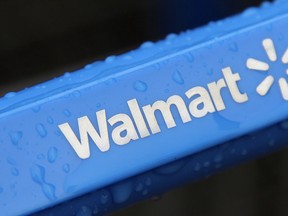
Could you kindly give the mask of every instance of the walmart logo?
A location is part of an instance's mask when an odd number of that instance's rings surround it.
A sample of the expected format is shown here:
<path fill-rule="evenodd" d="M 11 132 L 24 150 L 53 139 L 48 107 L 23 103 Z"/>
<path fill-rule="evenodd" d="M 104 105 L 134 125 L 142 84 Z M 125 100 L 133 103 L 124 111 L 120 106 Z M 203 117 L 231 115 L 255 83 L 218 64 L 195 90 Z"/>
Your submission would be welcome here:
<path fill-rule="evenodd" d="M 223 94 L 223 92 L 229 93 L 234 102 L 240 104 L 245 103 L 249 101 L 249 96 L 239 84 L 241 82 L 241 74 L 237 73 L 230 67 L 226 67 L 221 69 L 222 75 L 219 79 L 203 85 L 191 84 L 190 88 L 179 94 L 171 94 L 170 97 L 153 101 L 139 101 L 135 97 L 127 101 L 127 108 L 125 112 L 114 113 L 106 112 L 106 109 L 98 110 L 95 106 L 95 115 L 85 115 L 73 120 L 75 125 L 71 128 L 71 120 L 58 125 L 65 138 L 81 159 L 86 159 L 90 157 L 90 148 L 91 142 L 95 144 L 101 152 L 106 152 L 110 150 L 111 143 L 122 146 L 137 140 L 147 138 L 155 134 L 162 132 L 163 128 L 171 129 L 177 127 L 176 120 L 180 117 L 183 123 L 188 124 L 193 120 L 204 118 L 212 113 L 224 111 L 228 108 L 227 98 Z M 284 69 L 285 73 L 279 75 L 280 71 L 272 71 L 270 76 L 270 64 L 250 57 L 247 61 L 247 67 L 252 70 L 264 72 L 268 74 L 263 81 L 257 86 L 256 90 L 259 95 L 263 96 L 267 95 L 275 81 L 275 77 L 280 77 L 278 83 L 284 100 L 288 101 L 288 84 L 285 78 L 288 74 L 288 69 Z M 268 57 L 271 62 L 276 62 L 278 58 L 273 41 L 267 37 L 262 44 Z M 288 48 L 280 60 L 285 64 L 288 64 Z M 160 124 L 159 117 L 156 113 L 161 114 L 165 123 Z M 171 106 L 177 109 L 172 112 Z M 176 117 L 175 112 L 179 112 Z"/>
<path fill-rule="evenodd" d="M 271 62 L 276 62 L 278 59 L 277 53 L 272 39 L 268 38 L 263 40 L 262 44 L 265 51 L 268 57 Z M 264 96 L 269 92 L 271 88 L 275 81 L 275 79 L 273 75 L 267 75 L 265 79 L 257 86 L 256 90 L 259 95 Z M 249 58 L 247 61 L 246 65 L 249 69 L 259 71 L 268 72 L 270 68 L 269 64 L 265 62 L 253 58 Z M 278 85 L 279 85 L 282 96 L 284 100 L 288 100 L 288 84 L 285 78 L 281 77 L 278 81 Z M 284 54 L 281 59 L 282 63 L 287 64 L 288 64 L 288 47 L 286 51 Z M 285 72 L 287 76 L 288 74 L 288 68 Z"/>

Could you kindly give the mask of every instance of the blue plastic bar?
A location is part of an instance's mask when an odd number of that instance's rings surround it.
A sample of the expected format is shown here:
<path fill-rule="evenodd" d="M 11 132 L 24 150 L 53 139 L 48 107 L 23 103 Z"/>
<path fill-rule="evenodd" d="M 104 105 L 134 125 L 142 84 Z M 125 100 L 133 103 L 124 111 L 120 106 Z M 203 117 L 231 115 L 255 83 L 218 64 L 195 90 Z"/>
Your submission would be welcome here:
<path fill-rule="evenodd" d="M 288 32 L 288 1 L 278 1 L 273 4 L 264 3 L 260 9 L 252 8 L 237 16 L 177 35 L 169 35 L 166 40 L 155 43 L 146 42 L 137 50 L 118 56 L 110 56 L 103 62 L 97 62 L 87 66 L 83 69 L 17 93 L 9 93 L 0 100 L 0 139 L 1 144 L 0 159 L 0 209 L 2 215 L 14 215 L 34 213 L 46 215 L 51 213 L 55 215 L 72 214 L 101 214 L 112 211 L 147 197 L 160 193 L 185 182 L 198 179 L 229 166 L 277 150 L 287 144 L 288 90 Z"/>

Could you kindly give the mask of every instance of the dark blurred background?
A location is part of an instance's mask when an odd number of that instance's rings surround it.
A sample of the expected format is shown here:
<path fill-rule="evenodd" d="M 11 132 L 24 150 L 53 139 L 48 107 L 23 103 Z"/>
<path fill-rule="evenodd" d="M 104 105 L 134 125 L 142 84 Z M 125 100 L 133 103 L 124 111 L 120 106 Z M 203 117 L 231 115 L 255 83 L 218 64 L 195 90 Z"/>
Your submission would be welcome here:
<path fill-rule="evenodd" d="M 73 71 L 94 60 L 102 59 L 111 54 L 118 54 L 137 47 L 143 42 L 149 40 L 155 41 L 164 37 L 169 33 L 178 33 L 182 31 L 206 24 L 210 21 L 220 19 L 239 12 L 252 5 L 257 6 L 262 0 L 207 0 L 203 1 L 189 0 L 148 0 L 142 1 L 126 0 L 42 0 L 0 0 L 0 65 L 1 77 L 0 82 L 1 86 L 11 83 L 14 88 L 6 90 L 18 90 L 25 86 L 49 79 L 59 75 L 66 71 Z M 25 80 L 24 86 L 14 85 L 14 83 Z M 35 80 L 27 83 L 31 79 Z"/>
<path fill-rule="evenodd" d="M 136 1 L 131 0 L 43 0 L 0 0 L 0 69 L 1 73 L 0 86 L 0 94 L 2 95 L 9 91 L 17 91 L 21 89 L 50 79 L 60 75 L 67 71 L 76 70 L 93 61 L 102 59 L 112 54 L 119 54 L 138 47 L 143 41 L 157 41 L 169 33 L 176 33 L 203 25 L 211 21 L 220 19 L 238 13 L 251 6 L 258 6 L 263 1 L 259 0 L 155 0 Z M 288 159 L 288 151 L 284 150 L 264 158 L 237 167 L 195 183 L 170 191 L 157 201 L 148 200 L 114 214 L 115 216 L 134 215 L 146 216 L 150 215 L 213 216 L 243 216 L 257 215 L 288 216 Z"/>

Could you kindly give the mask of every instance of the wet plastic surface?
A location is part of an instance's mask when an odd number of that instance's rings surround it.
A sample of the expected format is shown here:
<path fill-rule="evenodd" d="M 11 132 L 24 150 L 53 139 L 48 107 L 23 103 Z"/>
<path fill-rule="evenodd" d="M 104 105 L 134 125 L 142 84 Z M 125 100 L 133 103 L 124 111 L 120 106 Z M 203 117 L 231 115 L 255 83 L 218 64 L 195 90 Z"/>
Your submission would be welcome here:
<path fill-rule="evenodd" d="M 287 27 L 288 19 L 288 4 L 284 1 L 278 1 L 274 4 L 265 4 L 259 9 L 249 9 L 242 14 L 180 35 L 169 35 L 166 40 L 156 43 L 146 42 L 138 50 L 119 56 L 108 57 L 104 62 L 96 62 L 75 73 L 67 73 L 62 77 L 17 93 L 9 93 L 0 100 L 1 127 L 0 132 L 1 141 L 0 164 L 1 176 L 6 176 L 0 180 L 0 210 L 5 215 L 12 215 L 32 213 L 96 190 L 97 201 L 93 208 L 88 195 L 76 200 L 77 204 L 70 205 L 71 214 L 80 211 L 90 211 L 99 212 L 110 211 L 147 196 L 151 196 L 190 179 L 196 179 L 228 165 L 261 155 L 284 146 L 284 141 L 287 137 L 288 102 L 285 96 L 288 90 L 287 82 L 279 86 L 278 79 L 287 80 L 287 71 L 288 67 L 285 54 L 288 47 Z M 57 126 L 67 122 L 79 138 L 77 119 L 87 115 L 97 131 L 99 129 L 95 113 L 105 110 L 107 120 L 120 113 L 126 114 L 132 123 L 131 128 L 137 132 L 138 138 L 124 144 L 116 144 L 111 134 L 120 125 L 121 121 L 114 125 L 107 123 L 110 146 L 109 151 L 101 152 L 90 138 L 90 157 L 81 160 Z M 158 111 L 155 115 L 161 132 L 153 134 L 154 127 L 147 121 L 148 113 L 144 118 L 149 134 L 142 138 L 139 128 L 128 106 L 127 102 L 133 99 L 137 100 L 143 117 L 145 107 L 161 100 L 165 102 L 173 95 L 183 100 L 191 119 L 184 122 L 176 108 L 171 106 L 171 113 L 176 124 L 168 129 L 167 124 L 174 125 L 165 121 Z M 270 75 L 274 77 L 273 85 L 262 84 L 268 93 L 263 96 L 257 93 L 257 86 Z M 223 107 L 215 89 L 211 90 L 208 85 L 222 80 L 226 86 L 220 91 Z M 277 61 L 269 55 L 272 51 L 261 44 L 267 39 L 273 41 L 277 55 Z M 256 63 L 250 65 L 246 62 L 253 57 L 269 64 L 269 70 Z M 186 96 L 188 91 L 200 87 L 206 96 L 195 95 L 190 98 Z M 154 171 L 112 186 L 104 190 L 99 189 L 150 170 Z M 229 78 L 221 72 L 229 67 L 235 79 Z M 193 155 L 211 148 L 199 160 Z M 246 138 L 242 136 L 258 130 L 255 142 L 253 136 Z M 234 152 L 232 143 L 219 146 L 232 139 L 237 143 Z M 170 166 L 153 170 L 155 168 L 174 161 L 178 161 Z M 172 182 L 162 183 L 168 174 Z M 203 168 L 208 168 L 201 175 L 195 174 Z M 236 151 L 239 157 L 234 157 Z M 53 213 L 57 215 L 56 207 Z M 66 207 L 62 205 L 59 210 Z M 200 112 L 207 109 L 206 113 Z"/>

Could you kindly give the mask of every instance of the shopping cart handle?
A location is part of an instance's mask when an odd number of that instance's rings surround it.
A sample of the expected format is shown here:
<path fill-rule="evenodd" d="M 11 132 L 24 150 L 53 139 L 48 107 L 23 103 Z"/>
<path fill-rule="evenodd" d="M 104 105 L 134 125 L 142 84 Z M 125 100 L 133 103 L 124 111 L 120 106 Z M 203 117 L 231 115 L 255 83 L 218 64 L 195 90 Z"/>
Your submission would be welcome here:
<path fill-rule="evenodd" d="M 273 4 L 265 3 L 259 9 L 251 8 L 239 15 L 178 35 L 170 35 L 164 40 L 156 43 L 146 42 L 137 50 L 118 56 L 110 56 L 103 62 L 93 63 L 80 70 L 16 93 L 8 93 L 0 101 L 0 140 L 1 144 L 0 159 L 0 212 L 4 215 L 34 214 L 41 215 L 72 215 L 76 213 L 87 215 L 110 212 L 142 199 L 156 195 L 185 182 L 196 180 L 232 165 L 277 150 L 286 145 L 288 125 L 286 120 L 288 116 L 288 1 L 277 1 Z"/>

